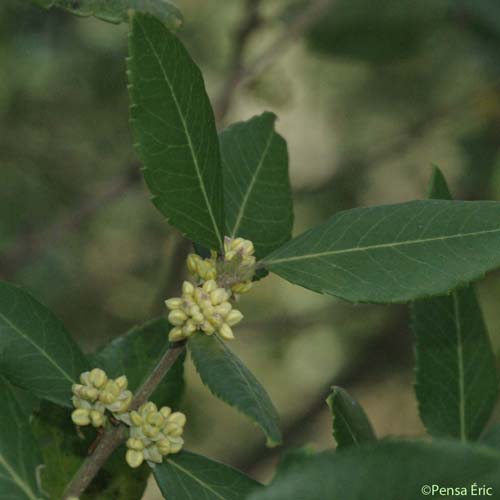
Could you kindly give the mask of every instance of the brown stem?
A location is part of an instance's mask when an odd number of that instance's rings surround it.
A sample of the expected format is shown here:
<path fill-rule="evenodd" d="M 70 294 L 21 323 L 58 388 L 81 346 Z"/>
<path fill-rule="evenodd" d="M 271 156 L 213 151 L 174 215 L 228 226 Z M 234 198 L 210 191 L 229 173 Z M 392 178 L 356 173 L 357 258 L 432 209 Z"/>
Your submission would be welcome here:
<path fill-rule="evenodd" d="M 111 427 L 105 431 L 100 441 L 94 450 L 85 460 L 66 489 L 63 495 L 63 499 L 67 499 L 71 497 L 78 497 L 85 491 L 99 471 L 126 437 L 126 426 L 122 424 L 115 427 Z M 181 354 L 185 349 L 185 342 L 180 342 L 171 345 L 144 383 L 138 390 L 131 404 L 131 409 L 136 409 L 146 401 Z"/>

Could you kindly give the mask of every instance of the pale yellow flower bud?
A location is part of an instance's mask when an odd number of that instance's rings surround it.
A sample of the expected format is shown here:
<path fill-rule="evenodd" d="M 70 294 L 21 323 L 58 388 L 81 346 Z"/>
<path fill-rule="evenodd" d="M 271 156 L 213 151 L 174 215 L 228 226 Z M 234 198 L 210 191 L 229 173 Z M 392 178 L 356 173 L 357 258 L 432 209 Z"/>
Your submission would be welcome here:
<path fill-rule="evenodd" d="M 114 380 L 116 381 L 115 382 L 118 386 L 121 391 L 124 391 L 128 386 L 128 380 L 126 376 L 124 375 L 123 375 Z"/>
<path fill-rule="evenodd" d="M 186 415 L 181 412 L 175 412 L 170 415 L 169 419 L 169 422 L 173 422 L 182 427 L 186 424 Z"/>
<path fill-rule="evenodd" d="M 225 289 L 221 288 L 217 288 L 217 289 L 211 292 L 210 294 L 210 298 L 211 304 L 215 306 L 220 304 L 228 300 L 230 296 L 230 295 Z"/>
<path fill-rule="evenodd" d="M 174 327 L 170 332 L 168 337 L 170 342 L 177 342 L 183 340 L 185 337 L 184 332 L 183 334 L 182 328 L 178 327 Z"/>
<path fill-rule="evenodd" d="M 168 439 L 164 439 L 157 442 L 157 447 L 159 451 L 162 455 L 167 455 L 170 453 L 171 449 L 170 441 Z"/>
<path fill-rule="evenodd" d="M 171 311 L 168 316 L 168 320 L 172 325 L 179 326 L 183 325 L 184 323 L 188 318 L 188 316 L 181 310 L 177 309 Z"/>
<path fill-rule="evenodd" d="M 106 374 L 102 369 L 96 368 L 90 372 L 89 377 L 89 382 L 99 389 L 100 388 L 108 381 L 108 378 Z"/>
<path fill-rule="evenodd" d="M 192 274 L 196 274 L 198 271 L 198 265 L 200 258 L 198 255 L 194 254 L 189 254 L 187 258 L 187 265 L 188 269 Z"/>
<path fill-rule="evenodd" d="M 157 413 L 152 413 L 148 414 L 146 418 L 146 422 L 152 425 L 157 426 L 159 427 L 163 425 L 164 421 L 165 420 L 163 416 L 160 412 L 155 412 Z"/>
<path fill-rule="evenodd" d="M 147 424 L 145 425 L 144 425 L 142 429 L 145 436 L 146 436 L 153 439 L 153 438 L 157 437 L 160 431 L 161 430 L 157 427 Z"/>
<path fill-rule="evenodd" d="M 233 309 L 232 309 L 225 318 L 228 325 L 232 327 L 233 326 L 237 324 L 243 319 L 243 315 L 239 310 Z"/>
<path fill-rule="evenodd" d="M 76 425 L 81 426 L 86 426 L 90 424 L 91 420 L 90 421 L 89 411 L 85 409 L 77 409 L 72 412 L 71 416 L 72 420 Z"/>
<path fill-rule="evenodd" d="M 143 424 L 143 419 L 141 415 L 136 411 L 132 411 L 130 414 L 130 419 L 133 425 L 135 426 L 139 426 Z"/>
<path fill-rule="evenodd" d="M 100 412 L 96 410 L 90 410 L 89 414 L 91 423 L 95 427 L 100 427 L 104 425 L 105 421 L 105 416 Z"/>
<path fill-rule="evenodd" d="M 182 449 L 184 442 L 184 440 L 180 437 L 171 437 L 173 438 L 169 438 L 171 447 L 170 448 L 170 453 L 173 454 L 177 453 Z"/>
<path fill-rule="evenodd" d="M 204 291 L 208 294 L 217 289 L 217 285 L 214 279 L 205 282 L 202 287 Z"/>
<path fill-rule="evenodd" d="M 239 294 L 243 294 L 248 292 L 252 287 L 252 282 L 248 281 L 250 282 L 245 282 L 234 284 L 231 288 L 234 293 Z"/>
<path fill-rule="evenodd" d="M 187 295 L 191 295 L 193 294 L 195 289 L 193 285 L 189 282 L 188 281 L 184 281 L 182 288 L 182 290 L 183 294 Z"/>
<path fill-rule="evenodd" d="M 177 424 L 173 422 L 169 422 L 164 428 L 164 432 L 170 436 L 177 437 L 181 436 L 183 432 L 183 429 Z"/>
<path fill-rule="evenodd" d="M 159 410 L 162 415 L 164 418 L 168 418 L 171 414 L 172 412 L 170 408 L 166 406 L 164 406 Z"/>
<path fill-rule="evenodd" d="M 182 306 L 182 299 L 180 298 L 171 298 L 165 301 L 165 303 L 166 307 L 171 310 L 173 310 L 180 309 Z"/>
<path fill-rule="evenodd" d="M 142 451 L 144 449 L 144 445 L 142 441 L 139 439 L 133 438 L 129 438 L 126 443 L 127 447 L 127 448 L 138 451 Z"/>
<path fill-rule="evenodd" d="M 225 323 L 219 328 L 219 333 L 222 338 L 226 340 L 230 340 L 234 339 L 234 335 L 230 326 L 226 323 Z"/>
<path fill-rule="evenodd" d="M 142 451 L 138 451 L 129 449 L 126 453 L 126 461 L 131 468 L 137 468 L 142 464 L 144 460 L 144 456 Z"/>

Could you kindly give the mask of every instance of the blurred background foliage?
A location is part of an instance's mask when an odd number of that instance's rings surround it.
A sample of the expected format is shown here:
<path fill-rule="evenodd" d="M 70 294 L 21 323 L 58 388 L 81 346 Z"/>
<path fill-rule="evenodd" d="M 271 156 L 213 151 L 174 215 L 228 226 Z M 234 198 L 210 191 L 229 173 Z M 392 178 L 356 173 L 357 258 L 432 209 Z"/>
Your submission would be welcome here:
<path fill-rule="evenodd" d="M 179 235 L 167 226 L 149 201 L 140 177 L 129 128 L 125 65 L 128 27 L 111 25 L 92 19 L 82 19 L 54 10 L 47 13 L 21 0 L 3 0 L 0 4 L 0 277 L 24 285 L 60 315 L 77 340 L 89 351 L 162 311 L 166 290 L 177 290 L 179 283 L 168 283 L 171 268 L 178 270 L 183 253 Z M 342 209 L 425 197 L 432 163 L 440 165 L 459 199 L 500 199 L 500 5 L 494 0 L 335 0 L 308 30 L 258 75 L 236 89 L 224 122 L 243 120 L 268 108 L 279 116 L 278 128 L 288 141 L 295 206 L 295 233 L 299 233 Z M 318 448 L 331 447 L 330 424 L 324 397 L 331 383 L 345 386 L 365 407 L 379 435 L 422 435 L 413 394 L 411 341 L 406 308 L 347 304 L 300 289 L 271 276 L 240 301 L 247 320 L 239 326 L 233 348 L 264 383 L 281 413 L 287 446 L 312 443 Z M 187 21 L 180 35 L 204 72 L 209 94 L 215 101 L 228 78 L 246 13 L 258 7 L 259 17 L 238 64 L 255 58 L 284 34 L 313 1 L 178 0 Z M 210 396 L 188 363 L 188 390 L 182 407 L 189 414 L 188 447 L 240 467 L 265 481 L 279 452 L 266 450 L 259 435 L 246 420 Z M 489 275 L 478 287 L 495 350 L 500 353 L 499 273 Z"/>

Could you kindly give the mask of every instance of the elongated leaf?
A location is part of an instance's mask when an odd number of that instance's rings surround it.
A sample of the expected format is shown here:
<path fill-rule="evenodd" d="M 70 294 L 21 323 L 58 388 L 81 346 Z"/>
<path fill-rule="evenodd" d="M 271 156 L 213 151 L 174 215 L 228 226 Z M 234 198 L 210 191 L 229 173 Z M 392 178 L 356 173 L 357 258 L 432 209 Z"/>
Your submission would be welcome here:
<path fill-rule="evenodd" d="M 168 347 L 168 333 L 171 327 L 166 319 L 159 318 L 133 329 L 123 336 L 119 337 L 91 357 L 92 364 L 105 370 L 109 376 L 114 377 L 126 374 L 129 382 L 129 387 L 133 392 L 139 387 L 159 361 Z M 185 354 L 179 357 L 150 398 L 158 405 L 166 405 L 176 408 L 181 400 L 185 389 L 184 374 L 184 366 Z"/>
<path fill-rule="evenodd" d="M 38 396 L 66 406 L 70 406 L 71 386 L 88 367 L 85 357 L 59 320 L 44 306 L 38 302 L 29 294 L 20 288 L 7 283 L 0 283 L 0 374 L 7 378 L 13 385 L 23 388 Z"/>
<path fill-rule="evenodd" d="M 444 294 L 460 285 L 481 277 L 485 272 L 500 266 L 500 202 L 469 202 L 429 200 L 343 211 L 334 216 L 327 222 L 308 231 L 271 254 L 261 262 L 265 267 L 291 282 L 321 293 L 328 293 L 350 301 L 380 303 L 405 302 L 434 295 Z"/>
<path fill-rule="evenodd" d="M 494 493 L 500 490 L 500 454 L 485 447 L 461 444 L 456 442 L 436 441 L 431 443 L 406 441 L 380 441 L 360 448 L 352 447 L 340 453 L 329 451 L 314 456 L 299 469 L 291 470 L 281 476 L 267 488 L 250 495 L 249 500 L 419 500 L 432 494 L 428 488 L 433 485 L 460 488 L 458 495 L 467 498 L 473 498 L 471 487 L 475 482 L 477 486 L 486 485 Z M 442 496 L 434 491 L 433 497 Z"/>
<path fill-rule="evenodd" d="M 216 336 L 208 336 L 201 334 L 197 334 L 190 339 L 188 343 L 193 361 L 202 380 L 214 395 L 245 414 L 259 426 L 266 436 L 268 446 L 275 446 L 281 442 L 281 432 L 279 426 L 279 417 L 269 397 L 262 386 L 251 372 L 241 361 L 226 345 L 223 341 Z"/>
<path fill-rule="evenodd" d="M 185 451 L 180 453 L 168 456 L 162 464 L 154 467 L 153 472 L 159 487 L 165 498 L 179 500 L 191 500 L 195 499 L 212 500 L 240 500 L 246 498 L 248 494 L 260 488 L 260 484 L 241 472 L 228 466 L 205 457 Z"/>
<path fill-rule="evenodd" d="M 2 402 L 0 408 L 0 495 L 2 499 L 33 500 L 41 499 L 41 493 L 37 484 L 37 469 L 42 463 L 42 459 L 29 425 L 29 418 L 18 403 L 15 392 L 12 387 L 4 378 L 0 377 L 0 397 Z"/>
<path fill-rule="evenodd" d="M 333 418 L 333 435 L 337 443 L 337 448 L 344 448 L 352 446 L 359 446 L 364 443 L 376 440 L 375 434 L 370 422 L 363 409 L 346 391 L 339 387 L 333 387 L 332 392 L 327 399 Z"/>
<path fill-rule="evenodd" d="M 437 436 L 448 436 L 464 440 L 477 438 L 481 433 L 494 407 L 498 392 L 498 386 L 495 360 L 482 312 L 472 285 L 453 291 L 449 296 L 433 298 L 415 302 L 412 307 L 413 329 L 415 337 L 416 381 L 415 387 L 421 418 L 430 433 Z M 432 179 L 430 195 L 434 198 L 451 198 L 446 182 L 440 171 L 436 168 Z"/>
<path fill-rule="evenodd" d="M 41 406 L 36 412 L 32 422 L 33 431 L 42 451 L 44 462 L 44 467 L 41 472 L 42 487 L 50 500 L 57 500 L 63 498 L 63 493 L 67 485 L 83 462 L 87 458 L 89 449 L 96 438 L 95 430 L 91 428 L 82 428 L 78 434 L 70 418 L 70 411 L 44 401 Z M 130 500 L 136 500 L 142 498 L 149 474 L 148 467 L 145 466 L 131 474 L 130 469 L 123 458 L 126 452 L 125 446 L 121 446 L 112 455 L 82 496 L 82 500 L 105 500 L 109 499 Z"/>
<path fill-rule="evenodd" d="M 290 239 L 293 222 L 293 209 L 288 171 L 288 157 L 286 141 L 273 129 L 276 117 L 273 113 L 266 112 L 247 121 L 232 125 L 223 131 L 220 136 L 221 151 L 223 162 L 224 190 L 227 232 L 231 237 L 240 236 L 253 241 L 258 259 L 279 247 Z"/>
<path fill-rule="evenodd" d="M 117 24 L 119 23 L 128 22 L 130 11 L 144 12 L 152 14 L 162 21 L 169 29 L 174 30 L 178 29 L 183 23 L 183 18 L 179 9 L 167 0 L 31 0 L 36 4 L 44 8 L 57 7 L 72 13 L 76 15 L 85 17 L 92 16 L 105 21 Z"/>
<path fill-rule="evenodd" d="M 136 14 L 133 18 L 130 46 L 129 73 L 132 123 L 137 143 L 135 148 L 144 164 L 145 180 L 153 196 L 153 202 L 165 217 L 193 241 L 214 249 L 221 247 L 224 230 L 222 172 L 219 145 L 214 118 L 200 71 L 180 42 L 161 22 L 149 15 Z"/>

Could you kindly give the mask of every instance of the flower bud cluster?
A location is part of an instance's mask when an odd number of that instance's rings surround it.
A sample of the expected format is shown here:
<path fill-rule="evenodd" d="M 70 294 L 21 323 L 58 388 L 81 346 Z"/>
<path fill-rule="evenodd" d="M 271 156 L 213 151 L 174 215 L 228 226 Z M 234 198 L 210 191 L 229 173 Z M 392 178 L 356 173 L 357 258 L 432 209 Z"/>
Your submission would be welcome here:
<path fill-rule="evenodd" d="M 172 412 L 169 407 L 158 408 L 153 402 L 147 402 L 136 411 L 130 412 L 130 437 L 127 442 L 126 460 L 130 467 L 137 468 L 146 460 L 150 462 L 161 463 L 165 455 L 177 453 L 181 450 L 184 442 L 182 436 L 186 418 L 182 412 Z"/>
<path fill-rule="evenodd" d="M 109 379 L 105 372 L 99 368 L 95 368 L 89 372 L 82 373 L 80 377 L 80 384 L 73 384 L 72 389 L 73 394 L 72 401 L 75 409 L 72 413 L 72 419 L 75 424 L 79 426 L 84 426 L 91 425 L 95 427 L 100 427 L 104 425 L 106 421 L 106 410 L 112 413 L 117 419 L 121 419 L 128 410 L 132 399 L 132 395 L 131 391 L 127 390 L 128 382 L 126 376 L 121 376 L 115 379 Z"/>
<path fill-rule="evenodd" d="M 187 260 L 187 266 L 189 271 L 197 281 L 204 282 L 210 280 L 217 280 L 217 253 L 212 250 L 210 258 L 204 259 L 200 256 L 196 254 L 189 254 Z"/>
<path fill-rule="evenodd" d="M 179 341 L 190 337 L 197 331 L 202 331 L 208 335 L 219 333 L 221 337 L 227 340 L 233 339 L 234 335 L 231 328 L 242 320 L 243 316 L 241 312 L 233 308 L 229 300 L 232 294 L 225 289 L 218 287 L 214 280 L 208 280 L 201 286 L 194 286 L 191 282 L 184 281 L 182 289 L 182 297 L 169 299 L 164 302 L 170 311 L 168 318 L 169 322 L 174 326 L 169 334 L 169 341 Z"/>

